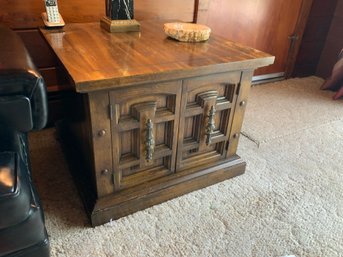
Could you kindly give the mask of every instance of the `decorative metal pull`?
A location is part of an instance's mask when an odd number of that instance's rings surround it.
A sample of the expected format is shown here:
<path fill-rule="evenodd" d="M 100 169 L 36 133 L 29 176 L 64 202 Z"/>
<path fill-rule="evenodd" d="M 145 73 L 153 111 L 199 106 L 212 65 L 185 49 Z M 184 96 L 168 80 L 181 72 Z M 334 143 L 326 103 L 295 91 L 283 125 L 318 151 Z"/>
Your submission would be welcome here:
<path fill-rule="evenodd" d="M 147 161 L 151 161 L 153 158 L 154 149 L 155 143 L 153 133 L 153 123 L 151 119 L 148 119 L 146 125 L 146 143 L 145 141 L 146 149 L 146 159 Z"/>
<path fill-rule="evenodd" d="M 288 37 L 289 41 L 290 39 L 290 46 L 288 52 L 290 53 L 294 50 L 296 42 L 299 38 L 299 36 L 295 33 L 293 34 L 289 36 Z"/>
<path fill-rule="evenodd" d="M 216 111 L 214 106 L 211 106 L 211 108 L 209 112 L 208 121 L 206 128 L 206 145 L 210 145 L 212 141 L 212 135 L 215 128 L 215 123 L 214 119 L 215 113 Z"/>

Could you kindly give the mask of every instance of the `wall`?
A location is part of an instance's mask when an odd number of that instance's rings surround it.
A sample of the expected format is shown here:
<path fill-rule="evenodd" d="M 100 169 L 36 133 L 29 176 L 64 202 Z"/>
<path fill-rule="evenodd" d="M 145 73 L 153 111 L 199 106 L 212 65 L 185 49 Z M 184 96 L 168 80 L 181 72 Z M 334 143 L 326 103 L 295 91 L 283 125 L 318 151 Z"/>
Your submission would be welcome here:
<path fill-rule="evenodd" d="M 298 76 L 302 77 L 316 74 L 317 67 L 322 51 L 323 50 L 330 26 L 335 10 L 337 4 L 337 0 L 328 0 L 324 1 L 320 0 L 314 0 L 303 37 L 302 41 L 295 66 L 293 72 L 293 76 Z"/>
<path fill-rule="evenodd" d="M 219 34 L 228 39 L 263 51 L 271 54 L 276 57 L 273 65 L 261 68 L 255 71 L 255 75 L 268 74 L 273 74 L 276 76 L 284 72 L 288 73 L 292 68 L 299 48 L 300 42 L 311 6 L 313 0 L 294 0 L 290 1 L 260 0 L 208 0 L 199 5 L 198 22 L 209 25 L 214 33 Z M 297 34 L 300 40 L 292 43 L 289 37 L 294 34 Z"/>
<path fill-rule="evenodd" d="M 19 29 L 36 28 L 43 25 L 41 18 L 41 13 L 45 11 L 43 0 L 0 0 L 0 21 L 8 25 L 14 29 Z M 193 21 L 195 0 L 174 0 L 167 3 L 163 0 L 135 0 L 135 14 L 137 19 L 141 20 L 155 18 L 174 19 L 178 19 L 186 21 Z M 98 21 L 105 14 L 105 0 L 58 0 L 59 9 L 66 23 L 75 22 L 91 22 Z"/>
<path fill-rule="evenodd" d="M 325 43 L 317 68 L 316 75 L 326 78 L 330 76 L 333 67 L 337 60 L 337 56 L 343 47 L 343 0 L 337 0 L 337 4 L 331 24 Z"/>

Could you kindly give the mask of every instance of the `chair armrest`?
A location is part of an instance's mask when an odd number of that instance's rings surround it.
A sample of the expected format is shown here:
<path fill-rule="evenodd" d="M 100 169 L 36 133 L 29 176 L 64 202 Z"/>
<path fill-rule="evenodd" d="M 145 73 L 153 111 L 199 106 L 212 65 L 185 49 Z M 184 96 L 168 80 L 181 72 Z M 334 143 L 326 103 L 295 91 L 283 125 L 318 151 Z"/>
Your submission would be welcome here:
<path fill-rule="evenodd" d="M 33 129 L 40 129 L 44 127 L 47 121 L 47 100 L 45 82 L 34 65 L 21 39 L 16 33 L 4 25 L 0 25 L 0 38 L 4 39 L 6 40 L 0 40 L 0 97 L 3 96 L 9 97 L 14 96 L 22 96 L 27 97 L 30 101 L 33 124 Z"/>

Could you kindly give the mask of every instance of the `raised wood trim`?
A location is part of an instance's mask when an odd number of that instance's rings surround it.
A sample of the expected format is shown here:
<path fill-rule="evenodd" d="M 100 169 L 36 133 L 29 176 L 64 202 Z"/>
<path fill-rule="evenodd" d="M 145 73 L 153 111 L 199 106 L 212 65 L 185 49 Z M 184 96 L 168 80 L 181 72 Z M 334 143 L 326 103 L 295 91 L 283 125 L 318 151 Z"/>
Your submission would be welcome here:
<path fill-rule="evenodd" d="M 133 87 L 109 91 L 110 97 L 110 101 L 114 115 L 111 119 L 114 175 L 115 192 L 144 182 L 148 182 L 159 177 L 167 175 L 175 171 L 175 163 L 177 143 L 178 126 L 179 118 L 182 81 L 170 81 L 172 82 L 138 85 Z M 147 129 L 146 123 L 150 119 L 153 125 L 152 133 L 155 141 L 151 157 L 151 159 L 147 160 L 147 141 L 146 137 Z M 163 123 L 164 129 L 158 133 L 158 125 Z M 160 145 L 156 144 L 160 141 Z"/>
<path fill-rule="evenodd" d="M 241 78 L 241 71 L 233 71 L 224 73 L 198 77 L 184 80 L 181 104 L 181 110 L 179 130 L 177 162 L 176 166 L 178 170 L 186 169 L 195 163 L 211 163 L 227 157 L 224 146 L 229 138 L 234 111 L 234 107 L 236 103 L 236 90 Z M 205 141 L 206 137 L 205 133 L 208 120 L 208 113 L 212 105 L 216 110 L 218 118 L 215 122 L 215 132 L 212 136 L 212 142 L 208 146 Z M 217 97 L 219 91 L 221 91 L 220 96 Z M 205 96 L 213 96 L 208 98 Z M 205 102 L 204 96 L 207 98 Z M 226 111 L 218 115 L 222 111 Z"/>
<path fill-rule="evenodd" d="M 90 114 L 91 133 L 92 143 L 92 156 L 89 156 L 89 158 L 94 158 L 94 166 L 97 195 L 100 197 L 114 192 L 114 187 L 112 174 L 114 169 L 112 161 L 112 146 L 111 139 L 112 141 L 111 126 L 109 116 L 108 108 L 110 103 L 109 96 L 108 92 L 100 91 L 102 92 L 95 92 L 88 95 L 89 108 Z"/>
<path fill-rule="evenodd" d="M 232 124 L 230 131 L 229 140 L 229 146 L 227 152 L 227 156 L 231 156 L 231 155 L 235 154 L 238 146 L 239 138 L 245 112 L 249 94 L 251 86 L 251 78 L 253 74 L 253 70 L 247 70 L 242 72 L 242 75 L 240 83 L 237 97 L 235 100 L 235 107 L 233 111 L 234 113 Z"/>

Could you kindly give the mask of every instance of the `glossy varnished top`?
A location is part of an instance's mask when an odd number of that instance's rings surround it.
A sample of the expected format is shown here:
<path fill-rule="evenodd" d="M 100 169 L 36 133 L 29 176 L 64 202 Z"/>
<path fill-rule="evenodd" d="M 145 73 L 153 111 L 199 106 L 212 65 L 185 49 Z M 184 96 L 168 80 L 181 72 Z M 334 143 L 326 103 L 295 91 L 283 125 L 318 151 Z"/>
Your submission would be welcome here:
<path fill-rule="evenodd" d="M 207 42 L 195 43 L 189 43 L 179 42 L 169 38 L 163 33 L 163 23 L 147 21 L 141 23 L 141 32 L 117 33 L 110 33 L 100 28 L 100 23 L 67 24 L 63 29 L 52 30 L 40 29 L 44 36 L 66 69 L 74 83 L 76 92 L 87 92 L 96 90 L 120 87 L 140 83 L 162 81 L 210 74 L 233 70 L 252 69 L 273 64 L 274 57 L 266 53 L 225 40 L 213 34 Z"/>

